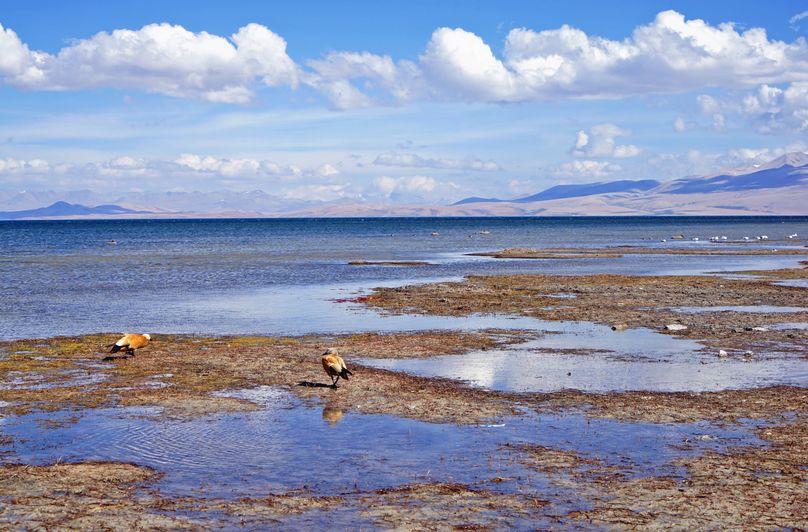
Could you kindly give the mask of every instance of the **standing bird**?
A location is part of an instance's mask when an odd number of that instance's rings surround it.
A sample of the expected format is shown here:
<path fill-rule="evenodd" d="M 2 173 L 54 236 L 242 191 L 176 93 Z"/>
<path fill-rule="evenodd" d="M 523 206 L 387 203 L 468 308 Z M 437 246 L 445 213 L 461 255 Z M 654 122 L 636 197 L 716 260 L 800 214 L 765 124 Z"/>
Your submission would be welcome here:
<path fill-rule="evenodd" d="M 328 348 L 322 356 L 322 362 L 323 368 L 327 375 L 332 378 L 332 387 L 337 388 L 336 383 L 340 377 L 347 381 L 349 375 L 353 375 L 351 371 L 348 370 L 343 359 L 338 355 L 338 351 L 334 348 Z"/>
<path fill-rule="evenodd" d="M 111 353 L 115 353 L 123 350 L 127 354 L 134 355 L 135 350 L 142 348 L 149 344 L 151 338 L 149 334 L 144 334 L 126 333 L 112 346 Z"/>

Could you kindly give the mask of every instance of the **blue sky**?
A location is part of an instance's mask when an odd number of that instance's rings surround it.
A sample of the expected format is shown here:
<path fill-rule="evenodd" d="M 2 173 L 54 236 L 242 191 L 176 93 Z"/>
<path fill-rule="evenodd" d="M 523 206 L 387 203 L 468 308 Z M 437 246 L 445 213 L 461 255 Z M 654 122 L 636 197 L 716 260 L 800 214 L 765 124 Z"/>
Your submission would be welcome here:
<path fill-rule="evenodd" d="M 472 195 L 511 197 L 529 194 L 556 184 L 621 179 L 663 179 L 762 162 L 788 151 L 806 150 L 808 123 L 808 2 L 327 2 L 141 2 L 124 7 L 116 2 L 4 2 L 0 25 L 0 190 L 91 190 L 112 196 L 129 191 L 260 189 L 289 199 L 414 202 L 446 202 Z"/>

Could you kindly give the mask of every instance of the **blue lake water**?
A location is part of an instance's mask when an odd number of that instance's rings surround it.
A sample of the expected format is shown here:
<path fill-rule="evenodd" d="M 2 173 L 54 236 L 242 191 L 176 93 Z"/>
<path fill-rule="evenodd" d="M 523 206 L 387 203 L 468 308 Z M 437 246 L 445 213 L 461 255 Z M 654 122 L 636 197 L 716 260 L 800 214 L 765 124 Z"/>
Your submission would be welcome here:
<path fill-rule="evenodd" d="M 464 275 L 527 272 L 582 274 L 605 272 L 664 274 L 795 266 L 797 257 L 744 256 L 740 257 L 635 255 L 610 260 L 592 259 L 524 261 L 468 257 L 465 253 L 515 247 L 644 245 L 710 248 L 709 236 L 725 235 L 732 239 L 765 234 L 772 240 L 743 246 L 779 247 L 802 246 L 803 242 L 772 242 L 793 233 L 808 235 L 808 217 L 688 218 L 543 218 L 211 220 L 42 221 L 0 222 L 0 339 L 36 337 L 103 331 L 144 330 L 156 332 L 277 334 L 344 330 L 346 321 L 361 328 L 363 322 L 345 306 L 329 301 L 343 294 L 386 284 L 400 284 L 419 280 L 458 278 Z M 353 260 L 424 260 L 433 264 L 425 267 L 350 266 L 346 262 Z M 687 240 L 660 242 L 681 233 Z"/>
<path fill-rule="evenodd" d="M 495 424 L 463 426 L 429 423 L 385 415 L 334 412 L 325 407 L 307 407 L 283 389 L 265 387 L 235 394 L 263 404 L 260 412 L 212 415 L 186 420 L 159 419 L 159 409 L 117 408 L 88 411 L 72 423 L 44 429 L 39 422 L 71 416 L 71 412 L 43 413 L 0 419 L 3 433 L 14 438 L 14 455 L 28 463 L 49 463 L 54 461 L 95 460 L 131 461 L 167 472 L 160 488 L 171 493 L 229 496 L 302 489 L 324 494 L 377 489 L 410 482 L 460 482 L 497 488 L 492 479 L 499 476 L 519 479 L 520 488 L 547 489 L 545 476 L 531 472 L 509 453 L 496 454 L 501 445 L 526 443 L 571 450 L 627 469 L 628 475 L 675 474 L 680 471 L 670 461 L 709 449 L 723 451 L 729 446 L 761 442 L 748 429 L 756 426 L 722 427 L 705 422 L 672 425 L 632 423 L 605 419 L 587 419 L 581 415 L 531 414 L 504 418 Z M 321 459 L 325 451 L 339 449 L 339 460 L 328 464 Z M 688 451 L 675 448 L 686 439 L 697 445 Z M 514 484 L 499 487 L 510 490 Z"/>

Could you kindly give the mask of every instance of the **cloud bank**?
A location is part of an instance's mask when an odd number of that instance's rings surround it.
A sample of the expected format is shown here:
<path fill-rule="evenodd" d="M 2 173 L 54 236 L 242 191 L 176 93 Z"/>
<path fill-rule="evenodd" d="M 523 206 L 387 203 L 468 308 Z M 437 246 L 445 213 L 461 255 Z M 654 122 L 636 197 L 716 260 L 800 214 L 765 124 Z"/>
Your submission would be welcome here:
<path fill-rule="evenodd" d="M 636 27 L 631 35 L 621 40 L 606 39 L 566 25 L 556 29 L 536 30 L 525 28 L 512 29 L 507 35 L 500 58 L 480 36 L 461 28 L 438 27 L 417 57 L 398 59 L 365 51 L 332 51 L 323 57 L 295 62 L 286 52 L 286 40 L 261 24 L 248 24 L 229 37 L 189 31 L 179 25 L 151 24 L 137 30 L 120 29 L 77 40 L 53 54 L 31 49 L 12 29 L 0 26 L 0 80 L 6 85 L 29 90 L 77 90 L 101 87 L 138 90 L 178 97 L 237 104 L 249 103 L 260 86 L 296 88 L 301 83 L 320 91 L 337 110 L 383 105 L 398 105 L 416 101 L 517 102 L 571 98 L 616 98 L 649 93 L 677 93 L 713 87 L 737 88 L 763 84 L 808 82 L 808 43 L 800 37 L 791 43 L 770 39 L 762 27 L 740 31 L 731 23 L 712 25 L 671 10 L 660 12 L 650 23 Z"/>
<path fill-rule="evenodd" d="M 411 153 L 390 152 L 381 154 L 373 161 L 375 165 L 399 167 L 429 168 L 440 169 L 482 171 L 497 171 L 501 167 L 495 162 L 490 160 L 486 161 L 476 158 L 461 159 L 441 158 L 427 158 Z"/>
<path fill-rule="evenodd" d="M 101 32 L 87 39 L 77 40 L 54 55 L 29 49 L 11 29 L 0 27 L 0 76 L 5 84 L 23 89 L 40 90 L 77 90 L 95 88 L 133 89 L 179 97 L 195 98 L 213 102 L 247 103 L 253 95 L 252 86 L 257 82 L 270 86 L 298 86 L 298 65 L 287 55 L 285 40 L 262 25 L 248 24 L 228 38 L 203 32 L 193 33 L 178 25 L 150 24 L 138 30 L 118 29 L 110 33 Z"/>

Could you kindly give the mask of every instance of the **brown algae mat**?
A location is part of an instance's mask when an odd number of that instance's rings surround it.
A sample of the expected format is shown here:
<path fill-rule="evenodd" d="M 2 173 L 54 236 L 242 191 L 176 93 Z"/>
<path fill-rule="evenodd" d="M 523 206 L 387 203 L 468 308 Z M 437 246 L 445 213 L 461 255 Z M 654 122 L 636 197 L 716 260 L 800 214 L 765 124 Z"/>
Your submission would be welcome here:
<path fill-rule="evenodd" d="M 729 279 L 713 276 L 633 276 L 609 274 L 582 276 L 534 275 L 470 276 L 463 281 L 424 284 L 392 288 L 376 288 L 371 295 L 362 298 L 362 303 L 389 312 L 460 316 L 478 313 L 512 314 L 550 320 L 585 321 L 621 327 L 644 327 L 660 330 L 670 324 L 683 325 L 684 329 L 668 333 L 700 341 L 716 354 L 721 349 L 743 353 L 751 350 L 753 354 L 786 353 L 808 356 L 808 330 L 777 328 L 778 324 L 807 322 L 806 312 L 802 311 L 808 301 L 805 288 L 774 284 L 779 278 L 774 270 L 767 279 Z M 795 307 L 794 311 L 743 312 L 731 308 L 721 312 L 686 312 L 679 307 L 760 306 Z M 791 280 L 808 272 L 808 267 L 784 272 Z"/>
<path fill-rule="evenodd" d="M 734 447 L 723 453 L 711 451 L 692 457 L 676 459 L 673 464 L 681 469 L 681 474 L 660 476 L 640 476 L 626 466 L 607 465 L 597 459 L 580 456 L 576 453 L 529 445 L 516 446 L 511 449 L 525 465 L 549 476 L 553 485 L 588 501 L 592 506 L 584 510 L 574 510 L 561 517 L 560 523 L 569 527 L 666 530 L 675 529 L 736 529 L 749 530 L 804 529 L 808 526 L 808 449 L 808 419 L 803 415 L 789 423 L 757 429 L 757 433 L 765 445 Z"/>
<path fill-rule="evenodd" d="M 514 406 L 505 396 L 452 381 L 419 377 L 362 366 L 352 362 L 352 357 L 422 357 L 463 353 L 472 349 L 485 349 L 524 340 L 524 332 L 490 331 L 478 333 L 436 332 L 392 334 L 360 334 L 344 336 L 283 338 L 263 337 L 232 337 L 212 338 L 155 335 L 151 344 L 131 357 L 103 361 L 109 345 L 116 340 L 116 334 L 8 342 L 1 346 L 8 354 L 0 360 L 0 413 L 21 413 L 116 406 L 162 406 L 164 416 L 187 416 L 207 413 L 258 409 L 258 405 L 242 399 L 213 395 L 220 391 L 270 385 L 286 386 L 305 400 L 325 401 L 335 409 L 391 414 L 432 422 L 479 423 L 515 412 Z M 320 365 L 320 356 L 326 347 L 338 347 L 355 375 L 350 382 L 342 382 L 337 390 L 323 386 L 331 383 Z"/>
<path fill-rule="evenodd" d="M 632 422 L 667 423 L 702 421 L 732 423 L 756 420 L 767 423 L 755 431 L 764 444 L 740 446 L 675 459 L 681 475 L 648 476 L 567 450 L 524 444 L 505 451 L 552 482 L 549 492 L 493 491 L 488 487 L 443 482 L 412 483 L 376 491 L 315 495 L 304 492 L 273 493 L 230 500 L 163 496 L 155 487 L 162 473 L 135 464 L 86 462 L 32 466 L 9 463 L 0 466 L 0 526 L 52 529 L 202 529 L 206 528 L 345 525 L 413 529 L 579 528 L 656 529 L 685 528 L 808 529 L 808 458 L 808 389 L 788 386 L 697 393 L 635 392 L 592 394 L 569 390 L 552 393 L 507 393 L 475 388 L 458 381 L 420 377 L 362 366 L 353 360 L 363 358 L 421 358 L 497 348 L 536 337 L 525 331 L 489 330 L 474 333 L 434 332 L 287 337 L 212 337 L 155 335 L 152 344 L 134 357 L 102 361 L 117 334 L 0 343 L 0 415 L 63 410 L 71 411 L 117 405 L 163 407 L 163 416 L 176 417 L 259 409 L 260 405 L 214 392 L 267 385 L 284 386 L 306 401 L 326 405 L 324 420 L 347 411 L 401 416 L 429 422 L 468 424 L 485 423 L 529 409 L 540 412 L 573 413 Z M 768 280 L 728 280 L 715 277 L 539 276 L 470 277 L 466 281 L 377 290 L 363 302 L 386 311 L 457 315 L 492 312 L 657 328 L 672 321 L 689 327 L 676 333 L 712 345 L 752 346 L 760 357 L 768 350 L 804 354 L 807 346 L 805 330 L 746 330 L 783 322 L 804 321 L 804 313 L 731 313 L 687 314 L 669 309 L 682 306 L 750 305 L 805 306 L 803 289 L 772 284 L 780 278 L 803 278 L 804 268 L 780 275 L 754 272 Z M 318 361 L 325 347 L 338 347 L 356 376 L 335 390 L 315 383 L 329 383 Z M 577 493 L 569 511 L 558 506 L 559 493 Z"/>
<path fill-rule="evenodd" d="M 152 486 L 161 475 L 150 468 L 119 462 L 78 462 L 42 466 L 0 465 L 0 527 L 18 529 L 71 530 L 185 530 L 277 527 L 283 525 L 299 528 L 359 525 L 384 528 L 434 530 L 507 528 L 536 522 L 545 502 L 532 496 L 519 494 L 504 494 L 456 483 L 416 483 L 375 491 L 326 496 L 297 491 L 231 499 L 192 497 L 166 497 Z"/>

